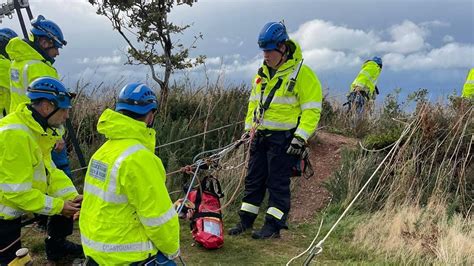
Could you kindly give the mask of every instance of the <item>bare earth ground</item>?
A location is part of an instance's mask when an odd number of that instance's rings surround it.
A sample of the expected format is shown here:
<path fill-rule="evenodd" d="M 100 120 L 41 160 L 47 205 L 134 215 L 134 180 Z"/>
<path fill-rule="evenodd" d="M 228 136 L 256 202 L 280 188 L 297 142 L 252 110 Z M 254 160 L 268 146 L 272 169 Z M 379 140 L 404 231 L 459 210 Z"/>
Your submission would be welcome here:
<path fill-rule="evenodd" d="M 292 209 L 290 212 L 290 222 L 303 223 L 307 222 L 313 218 L 315 214 L 326 206 L 330 199 L 328 191 L 324 188 L 323 183 L 339 166 L 341 157 L 340 153 L 343 147 L 350 146 L 356 146 L 357 140 L 352 138 L 330 133 L 319 131 L 314 140 L 310 141 L 310 150 L 311 148 L 310 160 L 315 173 L 313 177 L 308 180 L 304 178 L 300 177 L 294 180 L 296 186 L 293 192 L 291 205 Z"/>

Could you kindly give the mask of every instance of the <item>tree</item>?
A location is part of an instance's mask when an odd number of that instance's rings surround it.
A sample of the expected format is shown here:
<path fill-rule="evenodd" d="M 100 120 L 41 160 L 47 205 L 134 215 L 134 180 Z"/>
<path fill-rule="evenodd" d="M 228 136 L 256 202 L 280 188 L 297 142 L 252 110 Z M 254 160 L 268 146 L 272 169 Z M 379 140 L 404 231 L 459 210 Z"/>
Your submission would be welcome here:
<path fill-rule="evenodd" d="M 146 65 L 150 68 L 152 79 L 159 84 L 161 90 L 160 95 L 160 107 L 161 111 L 166 110 L 166 106 L 169 89 L 169 82 L 171 74 L 176 70 L 181 70 L 193 67 L 204 62 L 205 57 L 201 55 L 193 59 L 189 58 L 189 53 L 190 49 L 196 48 L 195 44 L 198 39 L 202 39 L 202 34 L 194 36 L 194 40 L 190 47 L 186 47 L 178 41 L 174 43 L 172 39 L 173 35 L 180 34 L 191 25 L 178 26 L 168 21 L 168 15 L 171 11 L 174 5 L 186 5 L 191 6 L 198 0 L 89 0 L 90 3 L 97 8 L 97 14 L 107 17 L 111 22 L 114 30 L 118 31 L 128 45 L 127 64 L 136 65 Z M 157 76 L 156 66 L 164 68 L 164 73 L 162 77 Z M 133 35 L 134 41 L 129 37 Z"/>

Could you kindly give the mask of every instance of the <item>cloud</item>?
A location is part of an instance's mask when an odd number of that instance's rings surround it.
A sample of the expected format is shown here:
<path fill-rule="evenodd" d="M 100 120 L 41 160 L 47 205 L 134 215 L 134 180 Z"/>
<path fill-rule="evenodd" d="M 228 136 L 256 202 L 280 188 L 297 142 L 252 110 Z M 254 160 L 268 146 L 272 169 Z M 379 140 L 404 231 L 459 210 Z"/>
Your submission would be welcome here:
<path fill-rule="evenodd" d="M 219 37 L 215 39 L 217 42 L 222 44 L 235 46 L 239 47 L 243 45 L 244 42 L 239 38 L 225 37 Z"/>
<path fill-rule="evenodd" d="M 77 59 L 76 62 L 80 64 L 87 64 L 104 65 L 113 64 L 111 65 L 121 64 L 122 62 L 123 61 L 121 56 L 115 55 L 117 56 L 100 56 L 95 58 L 91 58 L 87 57 Z"/>
<path fill-rule="evenodd" d="M 426 27 L 449 27 L 450 25 L 450 23 L 438 20 L 431 20 L 433 21 L 428 21 L 420 23 L 421 26 Z"/>
<path fill-rule="evenodd" d="M 226 37 L 218 37 L 220 38 L 216 38 L 216 41 L 224 44 L 228 44 L 230 41 L 230 39 Z"/>
<path fill-rule="evenodd" d="M 347 54 L 343 51 L 336 51 L 326 48 L 320 49 L 314 49 L 304 52 L 303 53 L 305 59 L 305 63 L 306 63 L 315 69 L 322 70 L 327 70 L 332 69 L 343 66 L 356 66 L 361 64 L 362 60 L 358 57 L 351 54 Z"/>
<path fill-rule="evenodd" d="M 370 50 L 369 46 L 372 46 L 378 42 L 378 37 L 374 32 L 370 31 L 367 32 L 359 29 L 352 29 L 342 26 L 335 25 L 331 22 L 320 20 L 312 20 L 301 25 L 296 32 L 290 33 L 290 36 L 299 42 L 303 50 L 321 49 L 322 48 L 336 50 L 341 50 L 365 52 Z"/>
<path fill-rule="evenodd" d="M 395 53 L 391 53 L 384 55 L 383 59 L 385 63 L 395 70 L 423 70 L 438 69 L 461 68 L 472 66 L 474 59 L 474 45 L 466 45 L 455 43 L 449 43 L 439 48 L 433 49 L 427 52 L 423 52 L 406 55 Z"/>
<path fill-rule="evenodd" d="M 410 21 L 405 21 L 400 24 L 392 26 L 389 31 L 392 38 L 392 41 L 383 41 L 376 44 L 375 49 L 376 51 L 385 52 L 393 52 L 405 54 L 422 50 L 428 46 L 425 42 L 425 37 L 430 34 L 428 30 Z"/>
<path fill-rule="evenodd" d="M 447 43 L 452 42 L 454 41 L 454 37 L 450 35 L 445 35 L 443 38 L 443 42 Z"/>

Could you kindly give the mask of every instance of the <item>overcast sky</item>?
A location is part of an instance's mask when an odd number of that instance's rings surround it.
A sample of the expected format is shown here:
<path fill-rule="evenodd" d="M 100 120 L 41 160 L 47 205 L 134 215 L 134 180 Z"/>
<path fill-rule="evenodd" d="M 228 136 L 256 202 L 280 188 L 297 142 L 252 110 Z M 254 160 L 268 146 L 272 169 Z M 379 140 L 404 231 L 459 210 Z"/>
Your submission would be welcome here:
<path fill-rule="evenodd" d="M 259 31 L 266 22 L 284 20 L 291 37 L 301 44 L 305 61 L 316 73 L 328 93 L 335 95 L 346 91 L 365 60 L 375 55 L 383 57 L 384 65 L 378 84 L 384 95 L 400 86 L 404 94 L 419 88 L 428 88 L 434 97 L 461 90 L 468 70 L 474 66 L 474 0 L 380 0 L 376 1 L 362 0 L 354 1 L 328 0 L 322 1 L 308 0 L 200 0 L 192 6 L 179 6 L 172 11 L 170 20 L 178 24 L 192 24 L 192 27 L 176 38 L 189 45 L 195 34 L 202 33 L 205 38 L 198 42 L 192 56 L 202 54 L 207 56 L 206 66 L 208 74 L 212 77 L 217 73 L 224 73 L 226 82 L 248 84 L 263 59 L 256 42 Z M 132 66 L 124 66 L 126 45 L 107 19 L 96 14 L 94 8 L 85 0 L 30 0 L 34 15 L 42 14 L 60 25 L 68 42 L 55 64 L 66 83 L 73 84 L 80 78 L 96 82 L 104 80 L 110 82 L 122 77 L 127 81 L 139 81 L 145 79 L 147 68 Z M 10 27 L 20 32 L 17 17 L 4 19 L 1 27 Z M 199 83 L 204 77 L 203 67 L 192 70 L 189 75 Z M 175 79 L 182 80 L 182 75 L 176 74 Z"/>

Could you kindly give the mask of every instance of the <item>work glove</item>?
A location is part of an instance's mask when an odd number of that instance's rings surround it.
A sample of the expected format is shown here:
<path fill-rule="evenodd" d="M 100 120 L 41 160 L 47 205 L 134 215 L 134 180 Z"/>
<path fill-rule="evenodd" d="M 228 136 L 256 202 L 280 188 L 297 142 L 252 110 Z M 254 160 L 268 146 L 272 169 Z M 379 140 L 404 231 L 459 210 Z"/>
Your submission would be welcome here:
<path fill-rule="evenodd" d="M 287 150 L 287 154 L 301 157 L 305 151 L 306 149 L 306 142 L 301 137 L 295 136 L 292 140 L 288 149 Z"/>

